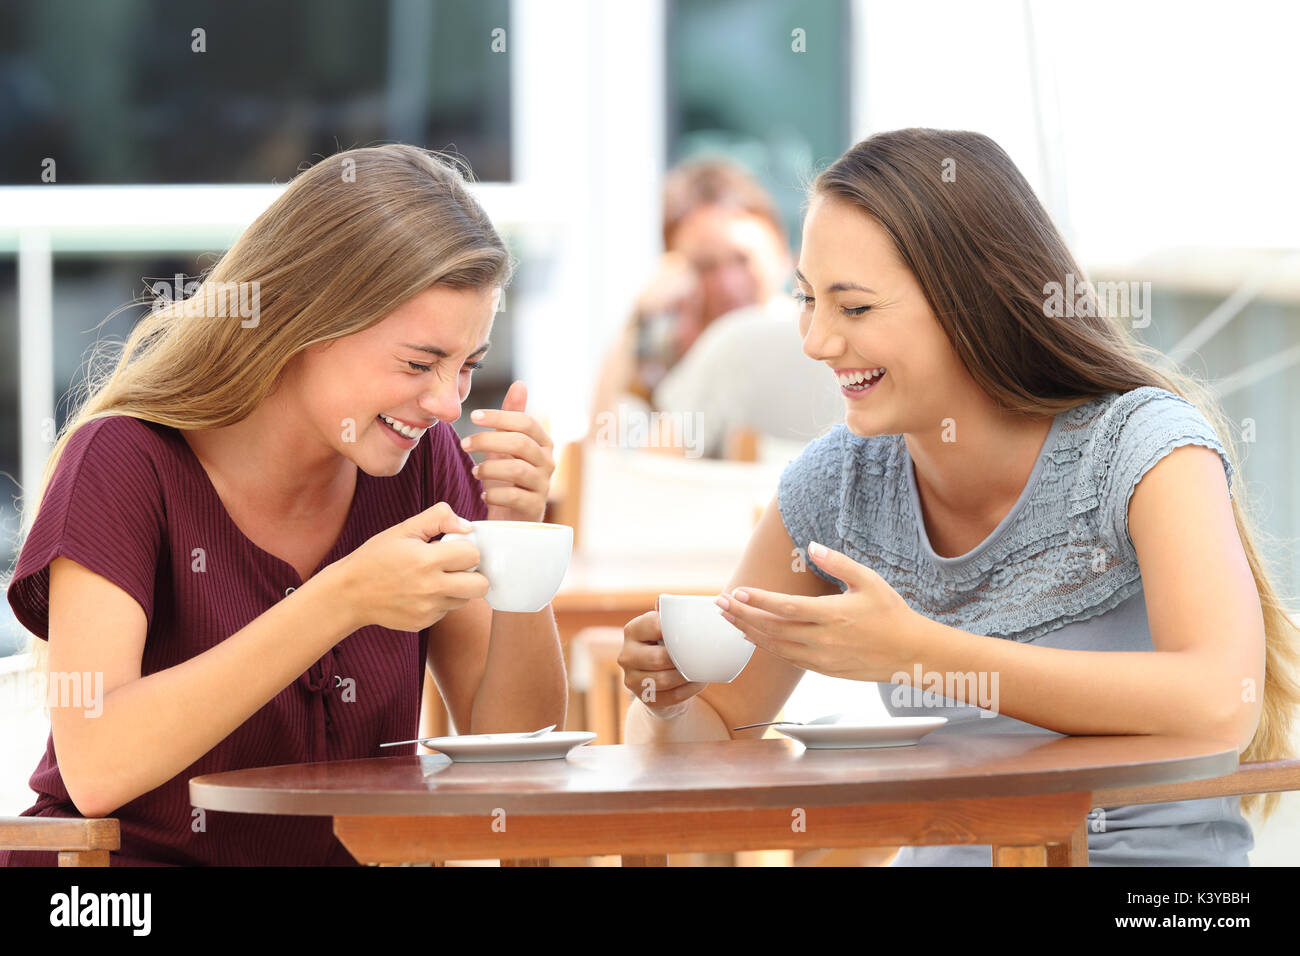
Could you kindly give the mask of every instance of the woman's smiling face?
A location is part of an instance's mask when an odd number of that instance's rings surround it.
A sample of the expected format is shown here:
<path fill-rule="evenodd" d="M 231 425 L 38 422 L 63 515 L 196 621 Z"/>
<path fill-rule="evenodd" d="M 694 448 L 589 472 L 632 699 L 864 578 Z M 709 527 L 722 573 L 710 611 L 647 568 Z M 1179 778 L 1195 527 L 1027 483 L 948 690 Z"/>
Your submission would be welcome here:
<path fill-rule="evenodd" d="M 368 474 L 384 477 L 398 473 L 428 427 L 457 420 L 470 389 L 473 369 L 484 359 L 500 293 L 499 289 L 467 289 L 436 285 L 410 299 L 379 322 L 358 333 L 309 347 L 295 359 L 287 400 L 300 402 L 302 416 L 324 441 Z M 385 421 L 385 417 L 407 432 L 406 437 Z"/>
<path fill-rule="evenodd" d="M 874 218 L 847 202 L 823 196 L 814 197 L 805 220 L 795 296 L 803 302 L 799 321 L 805 355 L 826 364 L 840 379 L 846 407 L 846 427 L 856 435 L 892 434 L 939 428 L 941 419 L 952 414 L 953 396 L 971 388 L 978 390 L 931 311 L 918 282 L 899 257 L 887 232 Z M 867 387 L 843 385 L 872 370 L 886 370 Z"/>

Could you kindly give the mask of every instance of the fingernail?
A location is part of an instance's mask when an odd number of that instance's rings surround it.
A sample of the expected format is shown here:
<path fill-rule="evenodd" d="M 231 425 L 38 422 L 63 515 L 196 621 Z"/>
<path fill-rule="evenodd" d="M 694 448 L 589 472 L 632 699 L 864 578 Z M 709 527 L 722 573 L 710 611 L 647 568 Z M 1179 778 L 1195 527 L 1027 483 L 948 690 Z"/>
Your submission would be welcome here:
<path fill-rule="evenodd" d="M 472 468 L 471 472 L 473 476 L 478 477 L 479 473 L 480 466 L 476 465 Z"/>
<path fill-rule="evenodd" d="M 484 418 L 484 414 L 482 410 L 474 410 L 471 414 L 471 419 L 475 421 L 480 421 Z"/>
<path fill-rule="evenodd" d="M 461 440 L 461 444 L 462 448 L 468 450 L 470 443 L 470 439 L 467 437 Z"/>
<path fill-rule="evenodd" d="M 810 553 L 815 557 L 820 558 L 824 556 L 826 549 L 821 544 L 814 542 L 810 542 L 809 549 Z"/>
<path fill-rule="evenodd" d="M 732 592 L 735 599 L 740 602 L 747 603 L 749 597 L 745 591 L 741 590 L 736 590 Z"/>
<path fill-rule="evenodd" d="M 728 609 L 730 605 L 728 599 L 724 596 L 719 595 L 715 601 L 718 606 L 724 610 Z"/>

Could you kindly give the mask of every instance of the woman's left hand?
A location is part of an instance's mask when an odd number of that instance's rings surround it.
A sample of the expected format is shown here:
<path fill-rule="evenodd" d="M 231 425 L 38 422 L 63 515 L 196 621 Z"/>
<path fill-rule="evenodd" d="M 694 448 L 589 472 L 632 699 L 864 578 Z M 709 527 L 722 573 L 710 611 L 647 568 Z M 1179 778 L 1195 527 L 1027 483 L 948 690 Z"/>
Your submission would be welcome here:
<path fill-rule="evenodd" d="M 793 595 L 740 586 L 717 600 L 727 618 L 758 647 L 801 668 L 831 676 L 864 681 L 887 682 L 899 671 L 910 673 L 916 650 L 911 646 L 912 624 L 918 616 L 878 573 L 843 554 L 813 542 L 809 548 L 810 556 L 822 570 L 846 583 L 849 588 L 839 595 L 813 596 Z"/>
<path fill-rule="evenodd" d="M 515 381 L 508 390 L 500 410 L 480 409 L 472 413 L 471 418 L 475 423 L 493 429 L 468 436 L 461 443 L 466 452 L 485 451 L 487 456 L 472 472 L 483 484 L 488 520 L 542 521 L 545 513 L 550 481 L 555 468 L 550 437 L 537 421 L 525 412 L 527 390 L 523 381 Z"/>

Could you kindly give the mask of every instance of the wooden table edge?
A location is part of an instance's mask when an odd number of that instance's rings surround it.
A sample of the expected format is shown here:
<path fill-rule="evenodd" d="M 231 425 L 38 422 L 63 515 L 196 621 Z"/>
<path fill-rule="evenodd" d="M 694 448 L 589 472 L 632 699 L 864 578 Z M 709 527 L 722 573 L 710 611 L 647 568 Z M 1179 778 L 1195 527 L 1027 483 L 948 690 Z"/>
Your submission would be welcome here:
<path fill-rule="evenodd" d="M 371 793 L 364 796 L 364 806 L 348 805 L 355 795 L 326 790 L 281 792 L 215 785 L 208 779 L 220 774 L 205 774 L 189 780 L 190 804 L 210 811 L 307 816 L 474 816 L 500 808 L 515 814 L 552 816 L 675 811 L 697 812 L 837 806 L 905 802 L 916 788 L 915 780 L 870 784 L 871 792 L 864 794 L 862 783 L 798 784 L 771 787 L 762 791 L 762 807 L 755 807 L 753 791 L 731 788 L 699 789 L 688 791 L 656 790 L 617 794 L 612 809 L 608 794 L 583 795 L 568 791 L 527 794 L 528 806 L 520 809 L 517 795 L 506 792 L 482 792 L 471 795 L 439 793 L 437 807 L 428 806 L 434 791 L 408 791 L 387 796 L 380 805 Z M 1152 763 L 1135 764 L 1127 774 L 1115 767 L 1033 773 L 1009 780 L 970 778 L 944 779 L 925 796 L 927 801 L 1024 797 L 1026 788 L 1033 794 L 1116 791 L 1127 787 L 1154 786 L 1215 779 L 1232 774 L 1238 767 L 1238 752 L 1229 746 L 1224 751 Z M 419 755 L 383 759 L 429 759 Z M 1092 778 L 1104 771 L 1108 778 L 1104 782 Z M 1163 772 L 1153 776 L 1152 769 L 1159 767 Z"/>
<path fill-rule="evenodd" d="M 335 816 L 334 833 L 358 862 L 373 864 L 479 859 L 545 861 L 553 857 L 618 855 L 639 864 L 664 865 L 668 854 L 782 849 L 805 850 L 891 846 L 992 845 L 994 865 L 1087 865 L 1087 817 L 1093 796 L 1088 791 L 1013 797 L 861 804 L 786 810 L 626 812 L 584 815 L 577 827 L 572 815 L 479 814 L 458 816 Z"/>

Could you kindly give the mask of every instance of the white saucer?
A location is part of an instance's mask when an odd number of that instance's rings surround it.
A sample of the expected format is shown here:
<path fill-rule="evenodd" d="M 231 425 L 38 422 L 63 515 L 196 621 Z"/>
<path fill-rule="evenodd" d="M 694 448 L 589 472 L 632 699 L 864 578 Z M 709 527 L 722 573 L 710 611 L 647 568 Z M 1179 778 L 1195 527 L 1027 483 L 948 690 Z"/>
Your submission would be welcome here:
<path fill-rule="evenodd" d="M 809 749 L 849 749 L 897 747 L 915 745 L 926 735 L 947 723 L 946 717 L 900 717 L 875 720 L 814 725 L 774 724 L 777 731 L 802 743 Z"/>
<path fill-rule="evenodd" d="M 551 732 L 539 737 L 527 737 L 521 733 L 466 735 L 424 738 L 419 741 L 425 747 L 436 750 L 454 761 L 465 762 L 486 762 L 555 759 L 565 758 L 571 751 L 596 739 L 597 733 L 584 731 Z"/>

